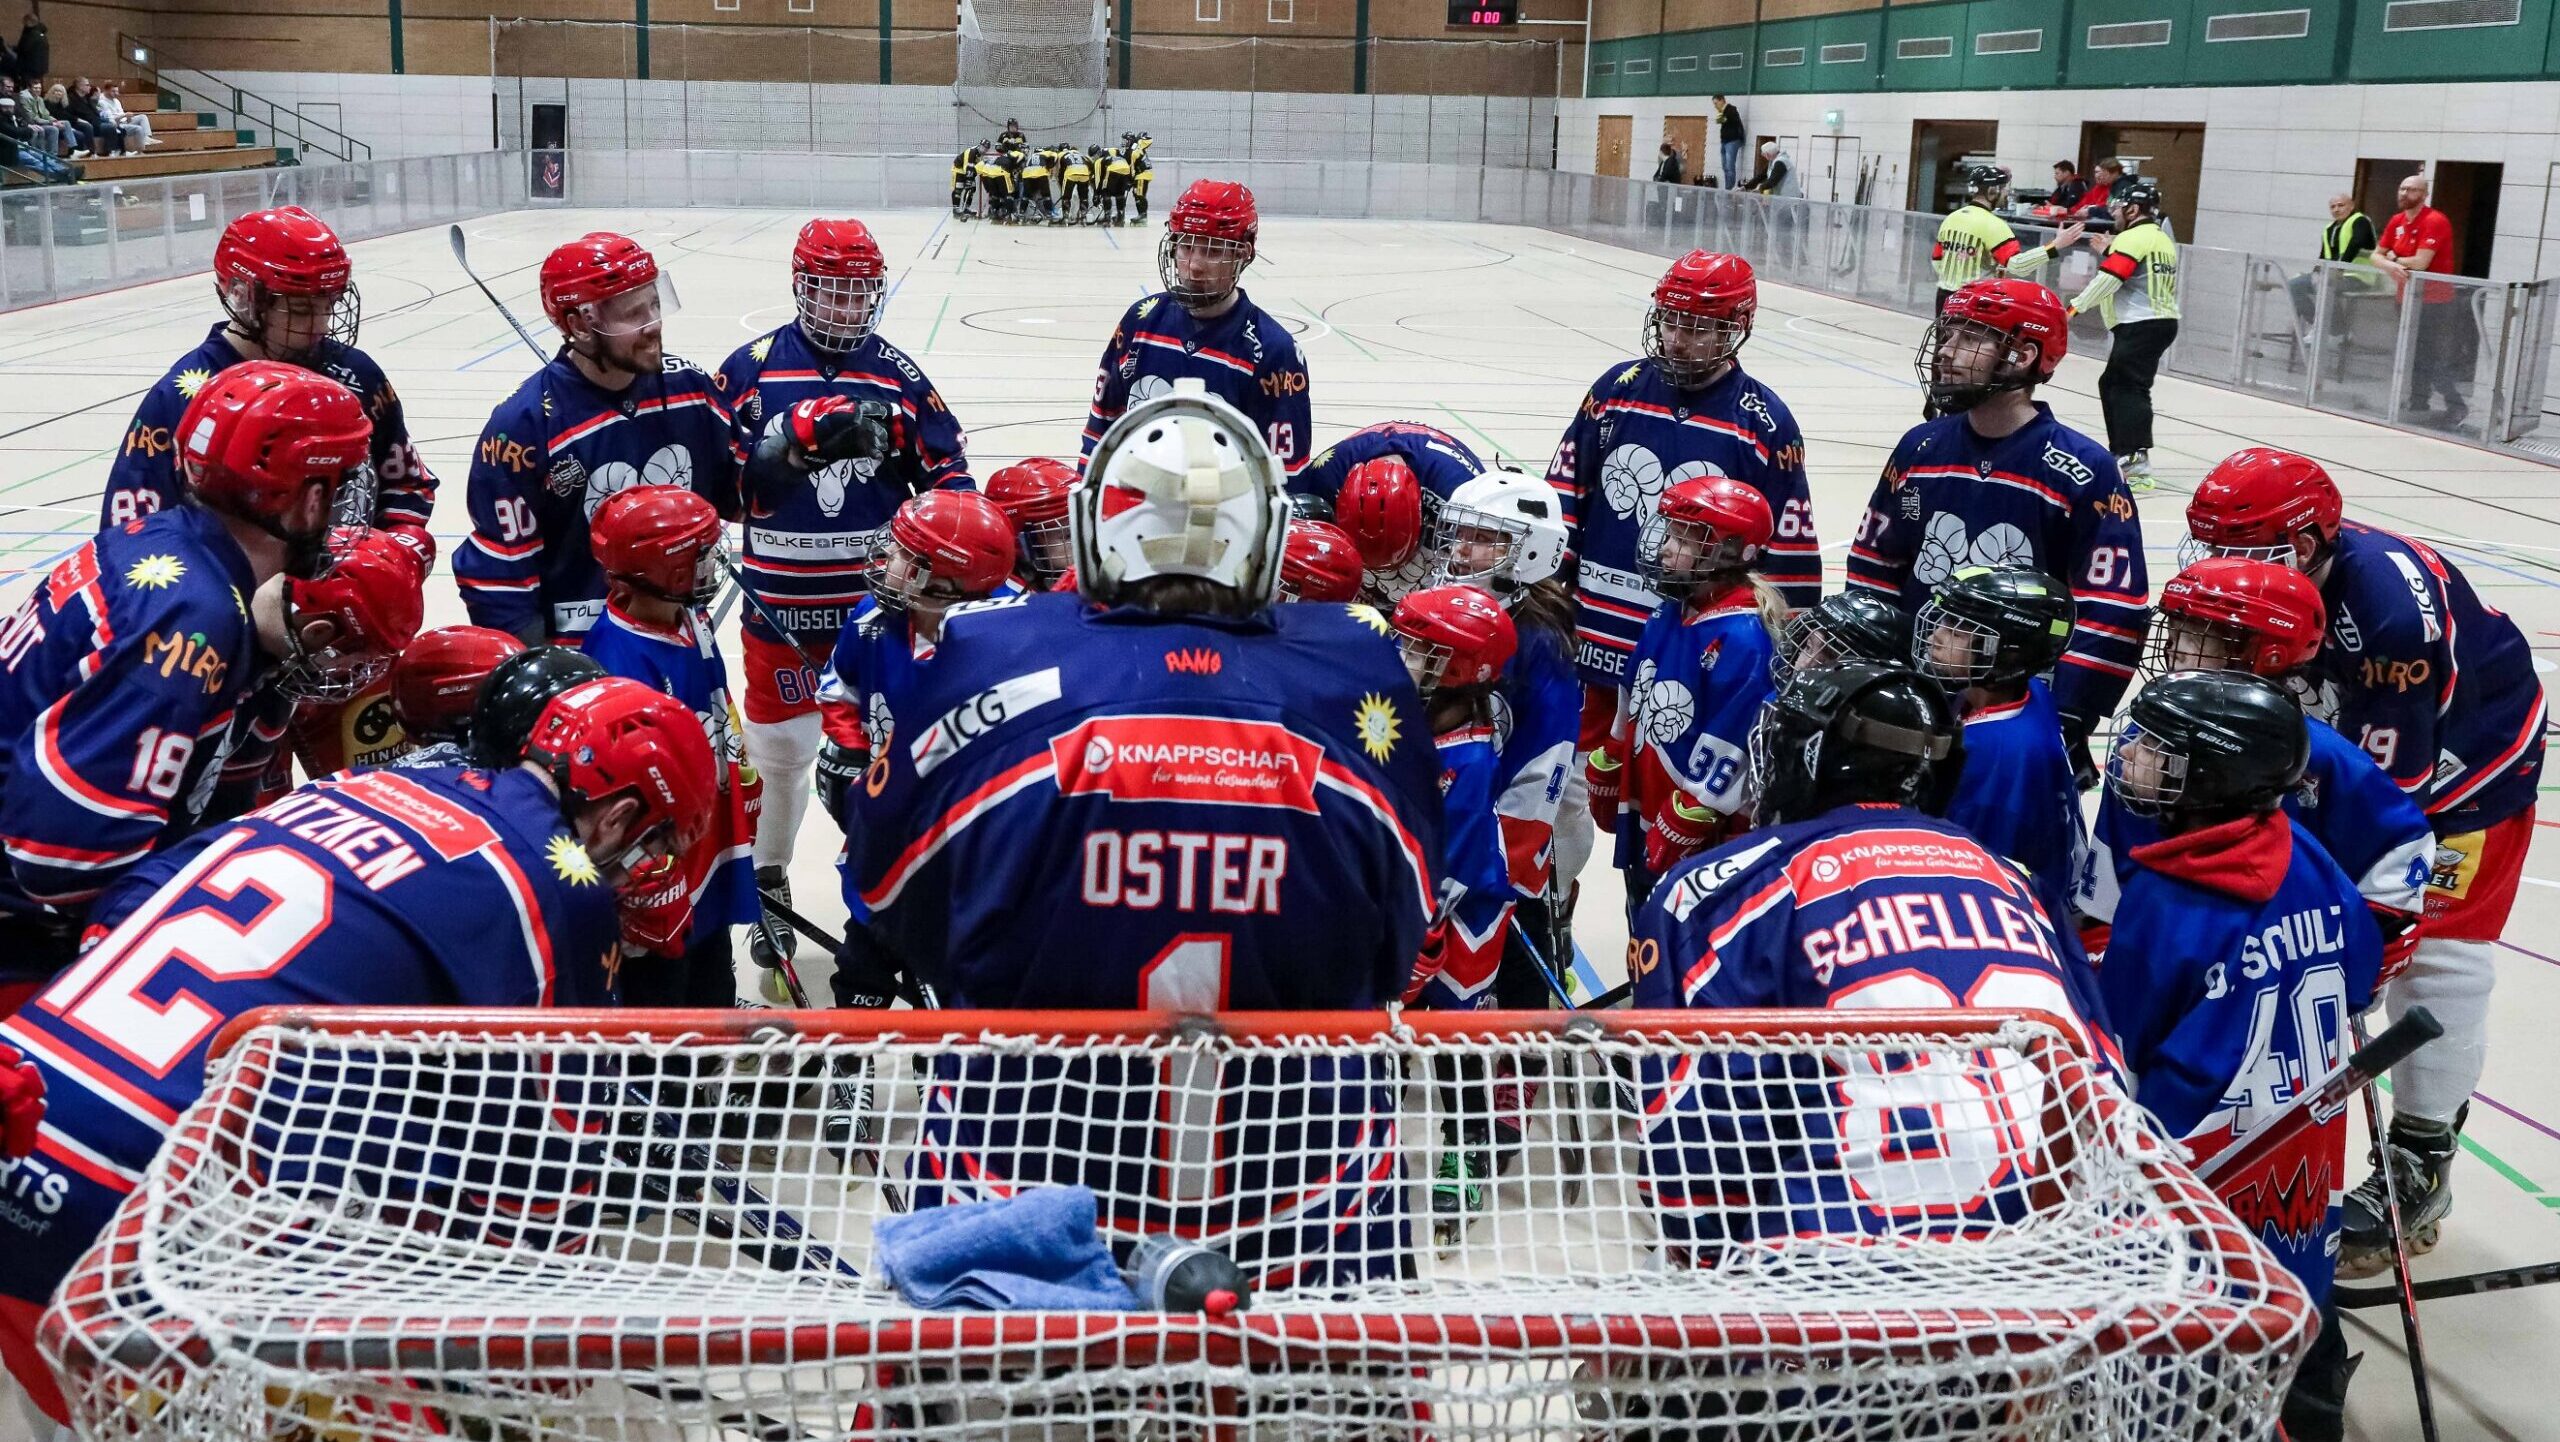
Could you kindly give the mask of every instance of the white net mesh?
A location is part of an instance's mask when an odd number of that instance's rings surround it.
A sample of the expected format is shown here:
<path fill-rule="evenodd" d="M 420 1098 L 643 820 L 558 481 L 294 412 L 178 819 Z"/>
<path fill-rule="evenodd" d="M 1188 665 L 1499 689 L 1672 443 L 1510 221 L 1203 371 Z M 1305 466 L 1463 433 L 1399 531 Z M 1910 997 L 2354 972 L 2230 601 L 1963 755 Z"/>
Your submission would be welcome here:
<path fill-rule="evenodd" d="M 2048 1025 L 1995 1014 L 1623 1014 L 1608 1027 L 1524 1016 L 1241 1018 L 1152 1032 L 1149 1018 L 877 1014 L 877 1021 L 748 1014 L 313 1015 L 256 1026 L 229 1050 L 144 1183 L 66 1284 L 40 1334 L 86 1437 L 177 1439 L 1076 1437 L 1839 1439 L 2264 1438 L 2311 1323 L 2305 1295 Z M 1171 1227 L 1225 1249 L 1256 1279 L 1250 1309 L 1226 1318 L 1133 1312 L 919 1312 L 883 1283 L 871 1226 L 891 1213 L 1046 1182 L 1091 1185 L 1110 1236 Z"/>
<path fill-rule="evenodd" d="M 985 139 L 1009 119 L 1017 120 L 1033 143 L 1118 143 L 1118 136 L 1103 137 L 1099 114 L 1107 79 L 1108 37 L 1104 0 L 959 0 L 956 96 L 961 107 L 960 128 L 963 140 Z"/>

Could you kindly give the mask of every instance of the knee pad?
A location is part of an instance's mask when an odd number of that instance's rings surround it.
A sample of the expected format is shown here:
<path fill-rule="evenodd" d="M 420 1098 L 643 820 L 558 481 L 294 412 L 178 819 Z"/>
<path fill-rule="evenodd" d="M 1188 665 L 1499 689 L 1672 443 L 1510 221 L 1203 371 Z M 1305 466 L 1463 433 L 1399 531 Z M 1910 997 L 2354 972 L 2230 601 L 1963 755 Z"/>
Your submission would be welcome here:
<path fill-rule="evenodd" d="M 2419 1120 L 2450 1123 L 2478 1085 L 2485 1067 L 2487 1018 L 2495 974 L 2495 943 L 2422 937 L 2408 970 L 2385 990 L 2384 998 L 2389 1015 L 2395 1020 L 2413 1005 L 2425 1005 L 2444 1027 L 2444 1035 L 2424 1046 L 2394 1069 L 2394 1114 Z"/>
<path fill-rule="evenodd" d="M 787 865 L 811 796 L 811 783 L 816 757 L 824 738 L 822 718 L 815 713 L 779 722 L 744 722 L 746 756 L 764 778 L 762 810 L 756 829 L 754 864 L 759 868 Z"/>

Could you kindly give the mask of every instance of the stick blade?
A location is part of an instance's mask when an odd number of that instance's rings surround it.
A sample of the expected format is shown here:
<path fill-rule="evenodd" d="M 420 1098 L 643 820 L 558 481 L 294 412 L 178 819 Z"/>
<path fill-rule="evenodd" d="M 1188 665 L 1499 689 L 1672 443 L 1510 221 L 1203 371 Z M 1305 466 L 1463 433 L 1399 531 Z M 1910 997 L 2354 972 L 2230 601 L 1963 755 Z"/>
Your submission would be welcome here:
<path fill-rule="evenodd" d="M 465 232 L 459 222 L 449 225 L 448 234 L 450 250 L 456 260 L 467 270 L 469 263 L 467 257 Z"/>

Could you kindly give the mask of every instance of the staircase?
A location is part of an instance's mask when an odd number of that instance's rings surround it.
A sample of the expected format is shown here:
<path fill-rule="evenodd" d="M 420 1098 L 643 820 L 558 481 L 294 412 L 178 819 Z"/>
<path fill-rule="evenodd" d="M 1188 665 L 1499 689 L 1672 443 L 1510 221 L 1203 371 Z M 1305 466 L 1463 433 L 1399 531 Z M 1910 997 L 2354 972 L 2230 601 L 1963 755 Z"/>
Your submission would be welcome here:
<path fill-rule="evenodd" d="M 156 79 L 138 78 L 120 82 L 128 98 L 157 95 L 158 108 L 150 112 L 154 138 L 162 143 L 145 150 L 109 157 L 74 157 L 72 162 L 84 182 L 170 177 L 262 168 L 291 161 L 289 148 L 260 144 L 254 130 L 217 128 L 214 113 L 179 110 L 179 96 L 158 88 Z"/>

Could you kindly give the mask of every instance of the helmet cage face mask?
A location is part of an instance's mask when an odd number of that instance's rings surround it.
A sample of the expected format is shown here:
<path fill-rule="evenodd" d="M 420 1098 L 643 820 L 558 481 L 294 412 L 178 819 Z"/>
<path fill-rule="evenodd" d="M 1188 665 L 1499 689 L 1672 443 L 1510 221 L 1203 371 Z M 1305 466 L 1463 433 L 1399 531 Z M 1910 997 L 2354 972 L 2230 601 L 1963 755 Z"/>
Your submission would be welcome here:
<path fill-rule="evenodd" d="M 1657 514 L 1643 528 L 1639 541 L 1640 571 L 1656 592 L 1670 599 L 1684 599 L 1700 587 L 1721 578 L 1746 572 L 1756 556 L 1754 547 L 1741 537 L 1723 534 L 1703 522 L 1665 518 Z"/>
<path fill-rule="evenodd" d="M 1255 256 L 1254 243 L 1237 239 L 1169 231 L 1160 238 L 1158 260 L 1160 281 L 1178 303 L 1192 310 L 1220 304 L 1238 288 L 1241 275 Z M 1182 262 L 1186 252 L 1205 258 L 1209 280 L 1196 283 L 1184 277 Z"/>
<path fill-rule="evenodd" d="M 1454 654 L 1453 647 L 1399 632 L 1399 648 L 1405 666 L 1419 693 L 1427 699 L 1435 693 Z"/>
<path fill-rule="evenodd" d="M 1063 515 L 1053 519 L 1035 522 L 1021 528 L 1018 533 L 1020 552 L 1031 574 L 1044 585 L 1055 582 L 1074 565 L 1074 552 L 1070 521 Z"/>
<path fill-rule="evenodd" d="M 1518 558 L 1531 533 L 1526 520 L 1444 501 L 1431 525 L 1428 548 L 1435 562 L 1427 585 L 1460 583 L 1476 585 L 1500 594 L 1515 588 Z"/>
<path fill-rule="evenodd" d="M 362 312 L 361 297 L 352 280 L 340 290 L 292 293 L 276 291 L 251 276 L 237 276 L 217 283 L 217 292 L 227 318 L 272 358 L 296 362 L 312 357 L 324 340 L 352 347 L 358 338 Z"/>
<path fill-rule="evenodd" d="M 2266 545 L 2218 545 L 2190 535 L 2181 541 L 2178 553 L 2179 566 L 2182 570 L 2200 561 L 2216 558 L 2231 558 L 2276 564 L 2295 570 L 2301 569 L 2297 547 L 2290 539 Z"/>
<path fill-rule="evenodd" d="M 1672 309 L 1657 303 L 1648 310 L 1643 337 L 1645 353 L 1675 386 L 1687 389 L 1704 383 L 1735 358 L 1752 333 L 1747 322 Z M 1704 347 L 1697 346 L 1698 338 L 1705 338 Z"/>
<path fill-rule="evenodd" d="M 2106 782 L 2131 814 L 2156 819 L 2174 810 L 2185 794 L 2190 759 L 2185 754 L 2167 749 L 2154 737 L 2128 718 L 2108 756 Z"/>
<path fill-rule="evenodd" d="M 808 338 L 836 354 L 856 350 L 876 332 L 885 304 L 886 281 L 880 277 L 828 275 L 799 270 L 793 276 L 793 293 L 799 325 Z"/>
<path fill-rule="evenodd" d="M 2041 358 L 2041 346 L 1972 317 L 1940 317 L 1925 332 L 1915 359 L 1915 368 L 1930 399 L 1945 411 L 1966 411 L 1997 393 L 2036 385 Z"/>
<path fill-rule="evenodd" d="M 294 604 L 289 586 L 285 592 L 287 655 L 278 666 L 273 683 L 280 695 L 297 702 L 343 702 L 351 699 L 388 674 L 398 655 L 341 649 L 353 636 L 342 618 L 304 615 Z M 330 620 L 337 633 L 328 643 L 316 649 L 306 646 L 302 631 L 312 620 Z"/>
<path fill-rule="evenodd" d="M 1777 689 L 1782 690 L 1796 672 L 1856 658 L 1856 652 L 1839 641 L 1830 628 L 1810 607 L 1797 612 L 1787 621 L 1771 660 L 1772 679 Z"/>
<path fill-rule="evenodd" d="M 1915 624 L 1911 663 L 1924 675 L 1954 690 L 1987 681 L 1997 669 L 2000 647 L 2000 634 L 1991 626 L 1947 610 L 1934 596 L 1919 612 Z"/>
<path fill-rule="evenodd" d="M 2243 625 L 2157 610 L 2146 643 L 2140 669 L 2146 679 L 2178 671 L 2252 670 L 2247 658 L 2257 643 L 2257 636 Z"/>
<path fill-rule="evenodd" d="M 877 566 L 872 573 L 871 594 L 883 610 L 913 614 L 938 615 L 971 598 L 956 581 L 936 577 L 932 558 L 914 551 L 893 536 L 883 535 Z"/>

